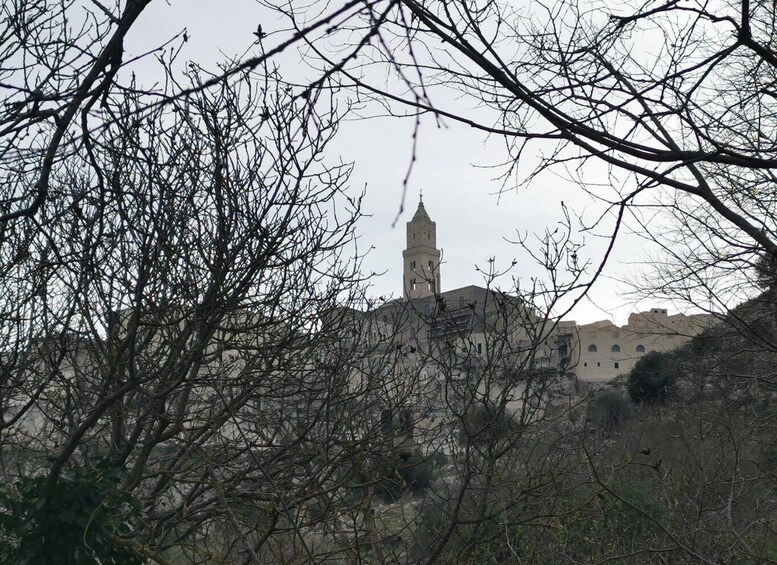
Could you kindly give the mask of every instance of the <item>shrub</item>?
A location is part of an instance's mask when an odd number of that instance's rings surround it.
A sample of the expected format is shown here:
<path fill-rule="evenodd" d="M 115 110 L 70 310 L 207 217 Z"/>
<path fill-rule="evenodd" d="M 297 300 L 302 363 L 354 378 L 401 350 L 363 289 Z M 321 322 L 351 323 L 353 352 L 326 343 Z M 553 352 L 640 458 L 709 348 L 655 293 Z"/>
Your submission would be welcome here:
<path fill-rule="evenodd" d="M 139 503 L 128 494 L 118 491 L 116 486 L 124 470 L 104 461 L 94 469 L 76 469 L 64 474 L 50 489 L 47 476 L 27 477 L 12 485 L 0 485 L 0 562 L 24 564 L 53 563 L 65 565 L 76 565 L 96 563 L 122 565 L 140 565 L 145 560 L 131 548 L 115 543 L 116 537 L 130 537 L 133 531 L 127 519 L 140 513 Z"/>
<path fill-rule="evenodd" d="M 593 397 L 589 405 L 589 417 L 593 425 L 602 430 L 611 430 L 617 427 L 627 419 L 631 411 L 631 407 L 627 398 L 619 392 L 615 391 L 605 391 Z"/>
<path fill-rule="evenodd" d="M 377 496 L 385 502 L 392 502 L 397 500 L 407 491 L 417 494 L 426 490 L 431 483 L 436 467 L 440 464 L 441 460 L 435 457 L 424 457 L 417 449 L 410 453 L 406 453 L 398 457 L 380 457 L 376 459 L 375 469 L 379 478 L 375 490 Z"/>
<path fill-rule="evenodd" d="M 666 354 L 655 352 L 650 352 L 639 360 L 629 374 L 627 386 L 629 395 L 632 401 L 636 403 L 662 403 L 676 392 L 678 376 L 672 357 Z"/>
<path fill-rule="evenodd" d="M 459 438 L 462 443 L 479 444 L 502 441 L 509 438 L 520 429 L 519 424 L 503 411 L 490 404 L 471 406 L 460 423 Z"/>

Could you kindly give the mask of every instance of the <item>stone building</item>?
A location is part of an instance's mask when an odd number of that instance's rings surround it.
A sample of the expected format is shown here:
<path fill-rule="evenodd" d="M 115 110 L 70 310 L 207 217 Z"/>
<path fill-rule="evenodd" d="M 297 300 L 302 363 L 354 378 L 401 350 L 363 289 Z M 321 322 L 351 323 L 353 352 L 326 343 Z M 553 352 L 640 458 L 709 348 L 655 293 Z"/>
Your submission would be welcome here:
<path fill-rule="evenodd" d="M 666 309 L 653 308 L 649 311 L 631 314 L 626 325 L 619 327 L 607 320 L 575 326 L 574 330 L 566 329 L 574 332 L 571 342 L 574 346 L 571 355 L 571 368 L 581 381 L 596 382 L 606 382 L 629 372 L 640 358 L 651 351 L 664 352 L 678 348 L 713 323 L 714 317 L 708 314 L 685 315 L 680 313 L 669 315 Z"/>
<path fill-rule="evenodd" d="M 496 290 L 474 285 L 443 291 L 440 286 L 441 274 L 441 251 L 437 248 L 436 224 L 429 216 L 421 199 L 413 217 L 407 224 L 406 248 L 403 252 L 403 298 L 392 300 L 376 306 L 362 316 L 373 320 L 380 338 L 407 345 L 420 357 L 444 350 L 455 350 L 458 355 L 483 360 L 499 352 L 503 354 L 506 345 L 517 354 L 533 351 L 537 341 L 547 339 L 548 330 L 543 329 L 533 308 L 517 296 Z"/>
<path fill-rule="evenodd" d="M 441 287 L 441 253 L 437 246 L 436 226 L 421 200 L 415 213 L 407 225 L 406 247 L 403 251 L 403 298 L 380 305 L 371 312 L 383 338 L 392 338 L 411 347 L 416 357 L 427 356 L 437 348 L 451 348 L 474 359 L 494 361 L 494 356 L 510 354 L 505 363 L 515 364 L 517 359 L 528 358 L 533 371 L 538 366 L 553 367 L 562 372 L 574 374 L 579 381 L 602 383 L 629 372 L 639 358 L 651 351 L 669 351 L 680 346 L 712 323 L 713 317 L 706 314 L 687 315 L 679 314 L 669 315 L 666 309 L 653 308 L 649 311 L 631 314 L 625 327 L 618 327 L 608 320 L 579 325 L 574 322 L 543 319 L 517 296 L 474 285 L 443 291 Z"/>

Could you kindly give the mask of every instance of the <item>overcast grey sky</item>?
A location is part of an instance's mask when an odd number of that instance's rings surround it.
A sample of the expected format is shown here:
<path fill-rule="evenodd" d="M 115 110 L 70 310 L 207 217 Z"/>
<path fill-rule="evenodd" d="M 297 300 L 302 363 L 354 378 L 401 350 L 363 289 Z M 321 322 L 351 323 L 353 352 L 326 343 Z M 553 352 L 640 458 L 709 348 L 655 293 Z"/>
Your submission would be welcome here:
<path fill-rule="evenodd" d="M 506 266 L 516 259 L 515 276 L 526 277 L 541 274 L 530 258 L 509 240 L 554 228 L 562 217 L 561 201 L 590 223 L 602 212 L 602 205 L 570 182 L 551 172 L 534 181 L 530 188 L 510 189 L 498 196 L 502 183 L 495 178 L 503 171 L 487 167 L 502 162 L 506 156 L 498 138 L 486 140 L 483 134 L 453 122 L 439 127 L 432 119 L 424 120 L 403 213 L 395 226 L 391 226 L 402 204 L 402 182 L 411 158 L 412 120 L 384 119 L 352 120 L 344 124 L 329 156 L 356 163 L 351 182 L 355 193 L 366 187 L 364 210 L 369 216 L 358 227 L 360 248 L 369 252 L 364 263 L 365 272 L 381 273 L 373 281 L 374 296 L 401 295 L 402 253 L 405 243 L 405 226 L 415 209 L 422 189 L 427 210 L 437 225 L 438 245 L 443 249 L 442 290 L 484 282 L 474 266 L 486 266 L 489 258 L 494 257 L 498 266 Z M 127 37 L 125 60 L 149 49 L 186 28 L 190 37 L 182 52 L 181 61 L 192 60 L 210 69 L 226 57 L 241 57 L 250 52 L 258 22 L 269 32 L 281 25 L 253 0 L 226 0 L 219 2 L 204 0 L 153 2 Z M 624 294 L 629 288 L 617 281 L 638 274 L 641 263 L 647 260 L 648 250 L 640 239 L 626 236 L 616 244 L 615 252 L 596 287 L 569 317 L 583 323 L 610 317 L 621 324 L 631 311 L 657 306 L 676 307 L 659 301 L 643 300 L 638 303 Z M 605 249 L 607 239 L 588 232 L 580 259 L 589 258 L 595 265 Z M 158 71 L 152 58 L 132 66 L 140 82 L 148 85 Z M 283 69 L 304 68 L 290 53 L 282 60 Z M 607 232 L 612 222 L 607 219 L 599 233 Z M 532 164 L 531 155 L 521 169 L 525 173 Z"/>

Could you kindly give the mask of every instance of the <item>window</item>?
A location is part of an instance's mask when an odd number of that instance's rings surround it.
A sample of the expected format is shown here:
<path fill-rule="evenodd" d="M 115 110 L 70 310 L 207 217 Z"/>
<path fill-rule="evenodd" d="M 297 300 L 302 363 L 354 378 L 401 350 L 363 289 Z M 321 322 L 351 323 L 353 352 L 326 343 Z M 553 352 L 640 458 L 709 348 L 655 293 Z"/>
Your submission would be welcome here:
<path fill-rule="evenodd" d="M 415 328 L 411 326 L 410 329 L 410 337 L 411 339 L 415 339 L 416 337 L 416 332 Z"/>
<path fill-rule="evenodd" d="M 416 279 L 414 278 L 412 279 L 411 280 L 411 288 L 412 290 L 416 290 Z"/>
<path fill-rule="evenodd" d="M 413 432 L 413 419 L 412 414 L 410 410 L 405 409 L 400 412 L 399 416 L 398 429 L 398 434 L 406 436 L 412 436 Z"/>
<path fill-rule="evenodd" d="M 636 346 L 636 352 L 639 353 L 643 353 L 645 352 L 645 348 L 644 345 L 640 344 Z"/>
<path fill-rule="evenodd" d="M 600 362 L 597 362 L 597 367 L 600 367 Z"/>
<path fill-rule="evenodd" d="M 458 302 L 458 307 L 461 308 L 465 307 L 465 298 L 462 296 L 460 296 Z"/>
<path fill-rule="evenodd" d="M 614 363 L 614 368 L 617 369 L 619 369 L 619 363 L 617 362 Z"/>
<path fill-rule="evenodd" d="M 587 362 L 584 362 L 584 367 L 587 367 Z"/>
<path fill-rule="evenodd" d="M 430 304 L 426 303 L 424 307 L 424 312 L 427 317 L 430 313 L 431 307 L 430 309 Z"/>
<path fill-rule="evenodd" d="M 415 271 L 416 267 L 416 262 L 415 260 L 411 260 L 410 263 L 411 270 Z"/>
<path fill-rule="evenodd" d="M 392 420 L 391 411 L 388 409 L 383 409 L 380 414 L 380 428 L 383 433 L 390 433 L 392 426 Z"/>
<path fill-rule="evenodd" d="M 593 353 L 597 352 L 597 346 L 593 344 L 592 344 L 588 346 L 588 352 Z"/>
<path fill-rule="evenodd" d="M 433 263 L 430 259 L 430 261 L 428 261 L 428 267 L 431 272 L 433 269 Z"/>
<path fill-rule="evenodd" d="M 611 350 L 612 353 L 619 353 L 621 350 L 619 345 L 615 344 L 616 345 L 612 345 Z"/>
<path fill-rule="evenodd" d="M 481 354 L 482 352 L 482 343 L 478 343 L 477 346 L 477 350 L 478 354 Z"/>

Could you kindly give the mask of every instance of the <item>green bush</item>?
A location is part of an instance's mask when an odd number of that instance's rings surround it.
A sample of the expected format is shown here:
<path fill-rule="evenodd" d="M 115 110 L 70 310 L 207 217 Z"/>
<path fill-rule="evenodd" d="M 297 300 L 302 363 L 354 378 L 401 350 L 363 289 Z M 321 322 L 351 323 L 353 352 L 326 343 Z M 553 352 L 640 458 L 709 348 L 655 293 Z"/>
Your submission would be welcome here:
<path fill-rule="evenodd" d="M 418 450 L 411 452 L 399 457 L 381 457 L 376 460 L 375 468 L 379 478 L 375 490 L 378 497 L 386 502 L 392 502 L 397 500 L 406 492 L 411 492 L 415 494 L 422 492 L 428 488 L 433 478 L 435 469 L 441 462 L 438 457 L 424 458 Z"/>
<path fill-rule="evenodd" d="M 50 487 L 47 476 L 27 477 L 13 484 L 0 486 L 0 563 L 13 563 L 21 565 L 83 565 L 92 564 L 139 565 L 145 561 L 132 549 L 115 543 L 113 536 L 126 537 L 133 533 L 126 519 L 140 512 L 139 505 L 130 495 L 118 492 L 115 487 L 123 470 L 106 462 L 95 469 L 77 469 L 66 473 Z"/>
<path fill-rule="evenodd" d="M 619 392 L 615 391 L 605 391 L 593 397 L 589 405 L 589 409 L 588 416 L 594 426 L 605 431 L 615 429 L 624 422 L 629 416 L 631 412 L 631 406 L 627 398 Z"/>
<path fill-rule="evenodd" d="M 629 396 L 634 403 L 662 403 L 668 398 L 676 393 L 677 387 L 678 373 L 672 356 L 657 352 L 650 352 L 639 360 L 629 374 L 627 385 Z"/>
<path fill-rule="evenodd" d="M 655 521 L 661 522 L 665 521 L 665 516 L 655 496 L 651 494 L 645 485 L 637 481 L 624 480 L 615 484 L 614 489 L 619 498 L 610 509 L 606 517 L 615 524 L 621 535 L 626 538 L 638 535 L 643 535 L 656 528 Z"/>
<path fill-rule="evenodd" d="M 489 403 L 480 405 L 474 405 L 469 408 L 460 423 L 459 438 L 462 443 L 481 445 L 510 439 L 514 433 L 520 430 L 519 424 L 503 411 Z"/>

